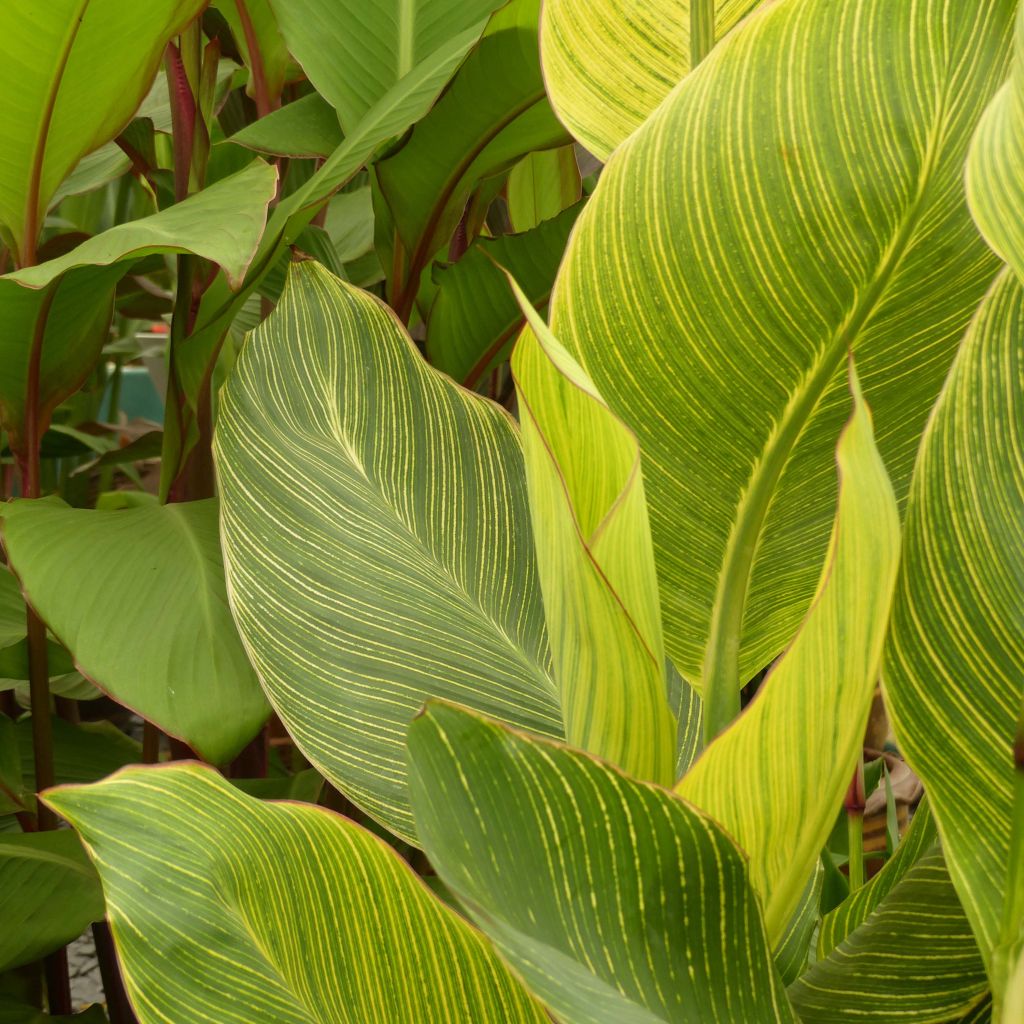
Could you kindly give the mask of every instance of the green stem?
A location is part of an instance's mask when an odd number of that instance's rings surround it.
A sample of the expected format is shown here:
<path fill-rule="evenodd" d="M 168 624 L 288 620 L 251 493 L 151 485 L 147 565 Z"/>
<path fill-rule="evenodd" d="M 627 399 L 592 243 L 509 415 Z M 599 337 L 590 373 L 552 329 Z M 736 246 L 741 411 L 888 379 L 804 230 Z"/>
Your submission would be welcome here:
<path fill-rule="evenodd" d="M 851 893 L 864 886 L 865 878 L 863 842 L 863 827 L 864 817 L 863 810 L 848 810 L 847 815 L 849 850 L 849 880 Z"/>
<path fill-rule="evenodd" d="M 690 24 L 691 68 L 696 68 L 704 59 L 714 46 L 715 38 L 715 0 L 691 0 L 690 7 Z"/>

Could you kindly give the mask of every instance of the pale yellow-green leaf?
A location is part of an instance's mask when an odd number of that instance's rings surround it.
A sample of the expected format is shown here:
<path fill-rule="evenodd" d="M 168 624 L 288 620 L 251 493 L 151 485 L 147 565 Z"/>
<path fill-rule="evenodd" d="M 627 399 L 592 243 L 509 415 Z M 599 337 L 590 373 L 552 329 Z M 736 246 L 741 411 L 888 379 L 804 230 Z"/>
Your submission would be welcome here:
<path fill-rule="evenodd" d="M 51 788 L 46 801 L 76 826 L 99 873 L 125 984 L 140 1024 L 429 1024 L 447 1022 L 542 1024 L 542 1012 L 474 930 L 434 898 L 392 848 L 356 824 L 316 806 L 296 802 L 268 803 L 243 794 L 213 769 L 193 762 L 155 767 L 129 767 L 94 785 Z"/>
<path fill-rule="evenodd" d="M 925 435 L 911 491 L 903 555 L 883 673 L 887 702 L 901 750 L 927 789 L 951 875 L 976 936 L 992 980 L 997 1011 L 1024 938 L 1024 820 L 1014 808 L 1015 793 L 1014 740 L 1024 695 L 1024 356 L 1024 285 L 1006 268 L 977 313 Z"/>
<path fill-rule="evenodd" d="M 580 199 L 582 184 L 574 146 L 570 145 L 531 153 L 515 165 L 509 174 L 506 190 L 506 196 L 510 221 L 516 232 L 525 232 L 554 217 Z"/>
<path fill-rule="evenodd" d="M 814 601 L 793 643 L 767 677 L 750 707 L 706 749 L 676 791 L 721 822 L 749 854 L 751 882 L 764 901 L 766 926 L 773 941 L 781 936 L 833 825 L 859 755 L 878 670 L 899 558 L 900 530 L 894 494 L 874 442 L 872 423 L 851 364 L 854 411 L 836 449 L 840 488 L 831 541 Z"/>
<path fill-rule="evenodd" d="M 899 502 L 904 502 L 921 434 L 967 324 L 1000 267 L 972 221 L 964 196 L 963 165 L 976 122 L 1007 73 L 1016 3 L 1011 0 L 966 5 L 962 0 L 784 0 L 759 7 L 724 39 L 611 158 L 570 239 L 551 303 L 551 329 L 586 371 L 612 410 L 637 433 L 642 451 L 668 653 L 685 677 L 702 688 L 711 733 L 735 712 L 737 691 L 784 650 L 808 609 L 829 537 L 836 484 L 829 461 L 848 409 L 845 362 L 851 348 L 878 427 L 877 442 Z"/>
<path fill-rule="evenodd" d="M 674 780 L 676 723 L 668 707 L 658 593 L 638 445 L 632 432 L 613 415 L 577 363 L 568 355 L 518 286 L 512 285 L 528 323 L 513 352 L 512 369 L 518 393 L 530 507 L 544 606 L 567 741 L 571 744 L 606 758 L 636 777 L 670 786 Z"/>
<path fill-rule="evenodd" d="M 993 249 L 1012 265 L 1018 276 L 1024 278 L 1024 120 L 1024 6 L 1018 12 L 1014 50 L 1016 58 L 1009 79 L 989 105 L 975 133 L 967 164 L 967 193 L 974 218 Z"/>
<path fill-rule="evenodd" d="M 603 159 L 633 132 L 691 68 L 690 25 L 690 0 L 547 0 L 542 11 L 541 50 L 549 96 L 562 122 L 588 150 Z M 761 0 L 715 0 L 716 36 L 720 38 Z"/>

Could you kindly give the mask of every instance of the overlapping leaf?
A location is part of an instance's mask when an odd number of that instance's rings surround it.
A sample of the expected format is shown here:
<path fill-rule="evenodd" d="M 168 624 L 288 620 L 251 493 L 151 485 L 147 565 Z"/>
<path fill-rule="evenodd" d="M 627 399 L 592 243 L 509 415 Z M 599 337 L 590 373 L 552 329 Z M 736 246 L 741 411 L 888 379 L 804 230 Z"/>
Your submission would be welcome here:
<path fill-rule="evenodd" d="M 1024 232 L 1020 212 L 1024 207 L 1024 8 L 1018 14 L 1015 42 L 1015 59 L 1010 77 L 988 108 L 976 131 L 967 165 L 967 190 L 973 216 L 990 244 L 1012 266 L 1019 277 L 1024 278 Z"/>
<path fill-rule="evenodd" d="M 409 741 L 416 820 L 432 863 L 474 920 L 564 1024 L 783 1024 L 795 1021 L 777 974 L 740 851 L 714 822 L 659 787 L 638 783 L 580 752 L 528 738 L 450 706 L 432 704 L 410 727 Z"/>
<path fill-rule="evenodd" d="M 223 394 L 215 447 L 222 495 L 222 534 L 228 581 L 236 622 L 268 696 L 308 758 L 351 798 L 401 836 L 412 838 L 413 828 L 406 787 L 405 734 L 408 723 L 429 696 L 442 696 L 548 736 L 560 734 L 560 715 L 549 660 L 529 525 L 522 456 L 514 424 L 502 410 L 463 391 L 425 364 L 392 314 L 373 297 L 341 282 L 312 262 L 293 265 L 288 286 L 275 312 L 251 337 Z"/>
<path fill-rule="evenodd" d="M 6 97 L 4 149 L 0 164 L 0 235 L 12 249 L 16 263 L 31 262 L 43 217 L 57 188 L 83 156 L 110 140 L 127 124 L 149 88 L 167 43 L 203 9 L 203 0 L 149 0 L 141 4 L 127 4 L 119 0 L 51 0 L 42 6 L 32 0 L 8 0 L 0 8 L 0 94 Z"/>
<path fill-rule="evenodd" d="M 573 134 L 594 154 L 604 159 L 633 132 L 691 69 L 691 0 L 549 0 L 543 8 L 542 53 L 548 90 L 558 114 Z M 722 37 L 761 0 L 714 0 L 716 36 Z"/>
<path fill-rule="evenodd" d="M 884 670 L 887 701 L 902 751 L 927 788 L 952 877 L 992 975 L 997 1004 L 1023 941 L 1024 882 L 1011 836 L 1022 828 L 1014 818 L 1014 739 L 1024 695 L 1024 531 L 1021 514 L 1024 504 L 1024 358 L 1020 341 L 1024 327 L 1024 287 L 1008 268 L 989 293 L 968 333 L 924 439 L 912 489 L 905 534 L 905 546 Z"/>
<path fill-rule="evenodd" d="M 840 1024 L 854 1021 L 917 1024 L 957 1021 L 987 1000 L 988 984 L 981 957 L 938 848 L 922 856 L 858 928 L 853 931 L 824 958 L 817 960 L 787 991 L 803 1024 Z"/>
<path fill-rule="evenodd" d="M 90 923 L 104 917 L 104 903 L 99 880 L 74 832 L 64 831 L 0 835 L 0 913 L 5 926 L 0 931 L 0 971 L 27 964 L 59 948 L 79 935 Z"/>
<path fill-rule="evenodd" d="M 55 499 L 16 501 L 0 508 L 4 548 L 32 606 L 73 654 L 77 668 L 118 700 L 188 744 L 214 763 L 228 761 L 249 741 L 266 718 L 269 711 L 234 627 L 227 603 L 217 528 L 217 502 L 211 500 L 113 511 L 74 509 Z"/>
<path fill-rule="evenodd" d="M 853 892 L 838 906 L 823 917 L 818 934 L 817 957 L 823 959 L 854 930 L 865 921 L 882 900 L 887 896 L 917 862 L 935 843 L 936 833 L 933 819 L 926 800 L 918 806 L 910 827 L 891 858 L 865 885 Z"/>
<path fill-rule="evenodd" d="M 580 200 L 582 193 L 582 183 L 574 146 L 568 145 L 556 149 L 533 152 L 515 165 L 509 175 L 506 192 L 510 223 L 517 232 L 524 232 L 536 227 L 544 221 L 554 218 Z"/>
<path fill-rule="evenodd" d="M 542 1013 L 467 923 L 434 899 L 396 853 L 367 831 L 323 809 L 299 803 L 267 804 L 240 793 L 212 769 L 195 763 L 130 769 L 92 786 L 50 789 L 47 800 L 79 830 L 101 876 L 126 988 L 141 1024 L 255 1024 L 360 1024 L 364 1022 L 489 1021 L 541 1024 Z"/>
<path fill-rule="evenodd" d="M 546 309 L 557 270 L 571 229 L 582 207 L 578 204 L 532 230 L 490 238 L 479 238 L 457 263 L 436 270 L 437 292 L 428 316 L 426 350 L 431 363 L 472 389 L 485 382 L 487 374 L 506 359 L 525 320 L 501 268 L 512 274 L 536 309 Z"/>
<path fill-rule="evenodd" d="M 472 190 L 480 180 L 507 169 L 527 153 L 565 143 L 569 139 L 548 104 L 540 69 L 537 36 L 540 0 L 514 0 L 492 18 L 478 47 L 467 59 L 442 99 L 414 130 L 409 140 L 397 154 L 377 164 L 377 175 L 408 254 L 407 290 L 416 287 L 422 269 L 453 234 Z"/>
<path fill-rule="evenodd" d="M 552 329 L 641 442 L 669 653 L 686 677 L 721 691 L 738 688 L 780 653 L 808 608 L 830 532 L 835 483 L 828 460 L 847 410 L 845 361 L 851 347 L 880 430 L 878 444 L 900 501 L 906 494 L 918 440 L 966 324 L 997 270 L 997 262 L 977 235 L 962 194 L 963 163 L 975 122 L 1006 73 L 1014 2 L 1000 0 L 977 7 L 950 0 L 806 0 L 765 5 L 731 33 L 612 158 L 574 231 L 552 301 Z"/>
<path fill-rule="evenodd" d="M 584 372 L 565 351 L 514 281 L 512 286 L 528 324 L 513 352 L 512 367 L 519 399 L 530 509 L 541 585 L 566 738 L 570 744 L 599 755 L 640 779 L 671 785 L 675 778 L 675 723 L 668 706 L 658 592 L 638 447 L 633 433 L 612 414 Z"/>
<path fill-rule="evenodd" d="M 59 258 L 0 277 L 0 417 L 17 452 L 26 444 L 24 417 L 30 398 L 32 350 L 41 345 L 37 392 L 41 415 L 37 428 L 43 430 L 54 407 L 79 387 L 95 363 L 103 344 L 107 341 L 115 285 L 128 269 L 128 261 L 157 252 L 192 252 L 220 264 L 231 283 L 239 285 L 260 240 L 277 180 L 275 168 L 256 160 L 249 167 L 190 198 L 149 217 L 121 224 L 89 239 Z"/>
<path fill-rule="evenodd" d="M 837 447 L 836 458 L 841 482 L 833 532 L 816 596 L 795 640 L 764 681 L 761 691 L 744 713 L 708 747 L 676 790 L 724 825 L 750 856 L 751 883 L 764 902 L 766 926 L 772 940 L 780 938 L 810 877 L 857 763 L 877 678 L 899 558 L 900 529 L 894 495 L 874 442 L 872 423 L 851 364 L 850 377 L 855 409 Z"/>

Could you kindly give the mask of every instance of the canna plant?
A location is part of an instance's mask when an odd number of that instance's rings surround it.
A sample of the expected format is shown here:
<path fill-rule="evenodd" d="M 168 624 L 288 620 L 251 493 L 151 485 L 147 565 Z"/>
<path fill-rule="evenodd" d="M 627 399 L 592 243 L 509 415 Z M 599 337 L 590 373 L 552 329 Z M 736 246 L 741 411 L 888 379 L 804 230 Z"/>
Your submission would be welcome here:
<path fill-rule="evenodd" d="M 4 442 L 0 616 L 0 1021 L 90 1020 L 129 1024 L 494 1021 L 638 1024 L 1024 1022 L 1024 13 L 1013 0 L 507 0 L 240 0 L 131 6 L 122 0 L 11 1 L 0 13 L 8 152 L 0 167 L 0 413 Z M 64 946 L 91 925 L 106 1001 L 76 1016 Z M 129 388 L 157 381 L 156 417 L 140 423 Z"/>

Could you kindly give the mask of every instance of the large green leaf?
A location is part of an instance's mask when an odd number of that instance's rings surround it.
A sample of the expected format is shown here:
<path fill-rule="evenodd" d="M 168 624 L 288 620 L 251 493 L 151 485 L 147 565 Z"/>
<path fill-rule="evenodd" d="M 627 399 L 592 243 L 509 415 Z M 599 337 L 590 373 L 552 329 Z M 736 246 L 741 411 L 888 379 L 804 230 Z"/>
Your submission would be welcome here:
<path fill-rule="evenodd" d="M 783 1024 L 795 1021 L 775 969 L 755 899 L 748 885 L 742 853 L 714 822 L 659 787 L 636 782 L 583 753 L 528 738 L 450 706 L 432 703 L 410 728 L 409 742 L 416 821 L 432 863 L 473 919 L 564 1024 Z"/>
<path fill-rule="evenodd" d="M 885 693 L 901 749 L 927 789 L 953 879 L 991 973 L 997 1003 L 1024 940 L 1024 881 L 1019 862 L 1024 850 L 1010 838 L 1023 827 L 1014 812 L 1014 739 L 1024 694 L 1024 529 L 1020 512 L 1024 505 L 1024 392 L 1021 387 L 1024 364 L 1020 341 L 1024 327 L 1024 287 L 1008 268 L 995 284 L 967 335 L 923 441 L 907 517 L 904 554 L 884 668 Z"/>
<path fill-rule="evenodd" d="M 68 830 L 21 834 L 0 834 L 0 918 L 5 926 L 0 931 L 0 971 L 31 962 L 76 938 L 91 923 L 104 917 L 104 903 L 99 881 L 76 835 Z"/>
<path fill-rule="evenodd" d="M 691 0 L 547 0 L 543 7 L 542 52 L 547 87 L 558 114 L 569 129 L 592 153 L 604 159 L 633 132 L 691 68 Z M 714 0 L 716 36 L 722 36 L 761 0 Z"/>
<path fill-rule="evenodd" d="M 527 233 L 477 239 L 457 263 L 436 269 L 437 292 L 430 310 L 427 324 L 426 353 L 432 364 L 473 389 L 486 380 L 486 374 L 506 359 L 525 320 L 501 267 L 514 277 L 536 309 L 545 309 L 570 230 L 583 206 L 578 204 Z"/>
<path fill-rule="evenodd" d="M 1 507 L 4 546 L 30 603 L 73 655 L 81 673 L 172 736 L 179 737 L 213 763 L 228 761 L 249 741 L 266 718 L 269 711 L 233 625 L 227 602 L 217 528 L 217 501 L 212 500 L 111 511 L 74 509 L 55 499 L 15 501 Z"/>
<path fill-rule="evenodd" d="M 236 622 L 268 696 L 308 759 L 357 803 L 404 838 L 414 835 L 406 785 L 405 734 L 408 723 L 429 696 L 442 696 L 543 734 L 560 735 L 560 714 L 549 659 L 530 533 L 522 456 L 514 423 L 501 409 L 460 389 L 424 363 L 389 310 L 368 294 L 347 285 L 314 263 L 293 264 L 287 288 L 273 315 L 251 336 L 222 395 L 215 447 L 222 497 L 222 535 L 229 588 Z"/>
<path fill-rule="evenodd" d="M 16 264 L 32 261 L 44 213 L 58 187 L 83 156 L 110 140 L 126 125 L 148 91 L 168 40 L 186 26 L 204 7 L 204 0 L 149 0 L 138 5 L 117 0 L 49 0 L 44 5 L 31 0 L 7 0 L 0 8 L 0 94 L 5 97 L 3 156 L 0 160 L 0 236 L 12 249 Z"/>
<path fill-rule="evenodd" d="M 478 47 L 470 55 L 435 108 L 415 128 L 408 142 L 395 155 L 377 164 L 378 179 L 409 257 L 405 287 L 416 289 L 422 269 L 451 236 L 463 214 L 470 192 L 479 180 L 505 170 L 530 151 L 562 145 L 569 139 L 548 105 L 540 68 L 537 35 L 540 0 L 514 0 L 493 17 Z"/>
<path fill-rule="evenodd" d="M 79 783 L 95 781 L 129 764 L 141 761 L 141 745 L 108 721 L 71 723 L 55 716 L 52 721 L 54 778 L 57 783 Z M 31 717 L 27 716 L 18 721 L 16 727 L 17 741 L 23 777 L 32 781 L 34 773 L 32 728 Z"/>
<path fill-rule="evenodd" d="M 924 855 L 857 929 L 851 932 L 827 957 L 819 959 L 787 990 L 803 1024 L 839 1024 L 863 1020 L 880 1024 L 936 1024 L 958 1020 L 987 998 L 988 984 L 982 959 L 938 848 Z"/>
<path fill-rule="evenodd" d="M 895 887 L 926 851 L 934 845 L 936 837 L 934 821 L 925 799 L 919 806 L 908 830 L 894 854 L 866 884 L 854 891 L 840 904 L 823 917 L 818 933 L 817 958 L 823 959 L 856 928 L 864 922 L 878 905 Z"/>
<path fill-rule="evenodd" d="M 264 153 L 300 158 L 327 157 L 342 144 L 342 136 L 336 113 L 319 94 L 311 93 L 250 124 L 230 137 L 230 142 Z"/>
<path fill-rule="evenodd" d="M 398 4 L 368 3 L 363 0 L 269 0 L 290 49 L 320 94 L 336 108 L 346 135 L 356 127 L 381 97 L 413 72 L 420 75 L 436 95 L 480 35 L 487 19 L 503 0 L 403 0 Z"/>
<path fill-rule="evenodd" d="M 872 423 L 851 364 L 850 376 L 855 408 L 836 450 L 840 488 L 833 532 L 814 601 L 793 643 L 767 676 L 756 699 L 740 717 L 707 748 L 676 790 L 723 824 L 749 854 L 752 886 L 764 900 L 766 927 L 773 941 L 781 937 L 831 830 L 858 761 L 877 678 L 899 560 L 900 530 L 895 498 L 874 442 Z"/>
<path fill-rule="evenodd" d="M 809 607 L 829 535 L 835 489 L 829 458 L 847 410 L 846 356 L 853 349 L 869 403 L 880 426 L 878 443 L 899 500 L 906 496 L 919 437 L 967 322 L 998 268 L 970 219 L 962 188 L 963 163 L 974 124 L 1006 71 L 1014 2 L 999 0 L 977 7 L 954 0 L 804 0 L 766 4 L 727 37 L 613 156 L 574 231 L 552 301 L 552 330 L 580 362 L 609 404 L 638 434 L 642 449 L 669 653 L 685 676 L 727 698 L 783 650 Z M 709 718 L 718 729 L 723 715 L 706 701 Z"/>
<path fill-rule="evenodd" d="M 512 364 L 519 401 L 530 510 L 545 611 L 567 742 L 605 758 L 640 779 L 671 785 L 675 778 L 675 721 L 668 707 L 658 589 L 636 436 L 612 413 L 577 363 L 568 355 L 516 284 L 511 284 L 528 323 L 514 350 Z"/>
<path fill-rule="evenodd" d="M 10 434 L 11 447 L 17 451 L 32 441 L 24 436 L 26 409 L 30 401 L 32 352 L 41 345 L 38 388 L 40 408 L 39 431 L 44 430 L 52 410 L 79 387 L 96 362 L 103 344 L 109 340 L 109 325 L 115 285 L 128 269 L 129 261 L 158 252 L 191 252 L 221 264 L 229 281 L 237 287 L 256 250 L 266 221 L 268 205 L 276 190 L 276 169 L 256 160 L 249 167 L 190 198 L 149 217 L 122 224 L 89 239 L 60 258 L 0 277 L 0 419 Z"/>
<path fill-rule="evenodd" d="M 1024 207 L 1024 7 L 1018 14 L 1015 39 L 1015 60 L 1010 78 L 990 104 L 976 131 L 967 163 L 967 191 L 971 209 L 976 221 L 992 247 L 1024 278 L 1024 233 L 1020 212 Z"/>
<path fill-rule="evenodd" d="M 265 803 L 242 794 L 210 767 L 189 764 L 127 769 L 93 786 L 48 790 L 47 801 L 78 828 L 100 873 L 125 985 L 141 1024 L 362 1024 L 368 1022 L 496 1021 L 541 1023 L 543 1015 L 475 931 L 431 895 L 401 859 L 381 840 L 345 819 L 314 806 L 297 803 Z"/>
<path fill-rule="evenodd" d="M 294 54 L 301 60 L 304 53 L 331 78 L 343 78 L 350 84 L 328 89 L 324 96 L 359 117 L 349 124 L 342 115 L 346 138 L 306 184 L 277 204 L 241 293 L 231 295 L 226 282 L 218 280 L 204 295 L 189 344 L 178 347 L 173 356 L 184 399 L 193 405 L 208 379 L 220 342 L 251 290 L 276 263 L 288 244 L 294 241 L 326 201 L 364 166 L 377 148 L 423 117 L 483 31 L 484 21 L 475 21 L 456 35 L 449 34 L 475 9 L 482 10 L 481 19 L 500 3 L 496 0 L 413 0 L 402 5 L 396 20 L 389 8 L 363 4 L 362 0 L 286 0 L 274 7 Z M 337 57 L 359 38 L 363 41 L 342 61 Z M 194 435 L 182 439 L 182 459 L 195 439 Z M 325 39 L 341 36 L 338 46 L 325 46 Z M 428 23 L 423 14 L 442 15 L 442 20 Z M 287 25 L 293 16 L 298 24 L 290 37 Z M 405 69 L 397 80 L 386 69 Z M 350 86 L 359 92 L 346 100 L 344 93 Z"/>

